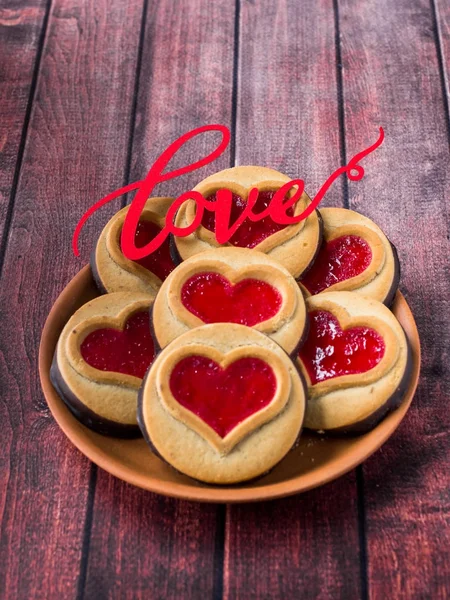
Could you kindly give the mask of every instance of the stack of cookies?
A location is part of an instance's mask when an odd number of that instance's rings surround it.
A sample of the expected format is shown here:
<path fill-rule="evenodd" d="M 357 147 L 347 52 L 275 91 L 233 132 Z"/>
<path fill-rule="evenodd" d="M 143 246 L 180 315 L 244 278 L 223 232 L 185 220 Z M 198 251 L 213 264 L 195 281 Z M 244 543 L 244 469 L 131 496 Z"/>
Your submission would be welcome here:
<path fill-rule="evenodd" d="M 232 484 L 258 477 L 271 469 L 291 450 L 305 427 L 321 434 L 358 434 L 368 431 L 401 402 L 409 383 L 411 360 L 406 334 L 389 308 L 399 285 L 399 266 L 396 251 L 378 226 L 369 219 L 348 209 L 325 208 L 294 225 L 280 225 L 267 216 L 256 222 L 246 219 L 226 244 L 220 246 L 215 239 L 215 213 L 206 210 L 198 230 L 186 237 L 171 237 L 156 252 L 139 261 L 128 260 L 121 251 L 120 238 L 127 207 L 113 216 L 100 235 L 90 262 L 101 295 L 80 308 L 67 323 L 59 339 L 51 371 L 52 382 L 73 414 L 85 425 L 102 434 L 123 437 L 144 436 L 152 451 L 180 472 L 207 483 Z M 250 188 L 260 190 L 253 212 L 259 214 L 267 209 L 276 191 L 291 180 L 275 170 L 259 167 L 236 167 L 212 175 L 193 188 L 213 203 L 219 188 L 232 191 L 232 223 L 242 214 Z M 149 198 L 136 231 L 136 247 L 143 247 L 162 229 L 172 198 Z M 176 225 L 183 228 L 195 218 L 195 203 L 188 200 L 177 212 Z M 305 193 L 290 210 L 292 216 L 300 215 L 311 202 Z"/>

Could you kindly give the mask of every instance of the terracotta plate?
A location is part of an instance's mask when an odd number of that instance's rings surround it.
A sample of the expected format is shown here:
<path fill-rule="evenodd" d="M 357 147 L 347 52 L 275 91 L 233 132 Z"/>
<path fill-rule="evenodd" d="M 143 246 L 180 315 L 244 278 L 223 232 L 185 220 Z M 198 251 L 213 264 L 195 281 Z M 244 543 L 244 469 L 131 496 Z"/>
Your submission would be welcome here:
<path fill-rule="evenodd" d="M 73 279 L 62 292 L 50 312 L 43 331 L 39 357 L 40 376 L 43 390 L 52 413 L 61 428 L 74 445 L 97 465 L 114 475 L 130 483 L 151 491 L 170 496 L 206 502 L 245 502 L 269 499 L 295 494 L 324 484 L 342 475 L 361 463 L 379 448 L 393 433 L 407 412 L 417 386 L 420 367 L 420 343 L 414 318 L 403 296 L 397 292 L 393 310 L 406 332 L 413 350 L 413 373 L 410 385 L 403 404 L 368 434 L 352 438 L 322 438 L 304 431 L 299 445 L 289 453 L 281 463 L 267 475 L 253 482 L 227 487 L 205 485 L 178 473 L 151 453 L 143 439 L 133 440 L 120 440 L 99 435 L 81 425 L 71 414 L 52 386 L 49 376 L 50 366 L 58 337 L 63 327 L 75 310 L 98 294 L 94 284 L 89 266 L 85 266 Z"/>

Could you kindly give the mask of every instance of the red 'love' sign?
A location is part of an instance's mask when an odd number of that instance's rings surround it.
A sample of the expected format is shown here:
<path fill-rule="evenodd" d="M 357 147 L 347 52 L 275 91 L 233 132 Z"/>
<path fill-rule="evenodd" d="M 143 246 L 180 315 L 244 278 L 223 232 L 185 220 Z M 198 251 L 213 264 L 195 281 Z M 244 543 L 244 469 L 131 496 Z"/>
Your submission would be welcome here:
<path fill-rule="evenodd" d="M 257 214 L 252 211 L 259 193 L 258 188 L 252 188 L 249 193 L 245 209 L 234 224 L 230 224 L 231 199 L 231 190 L 218 190 L 215 201 L 210 201 L 197 191 L 189 191 L 176 198 L 167 213 L 164 228 L 146 245 L 138 248 L 135 244 L 136 229 L 146 202 L 157 184 L 196 170 L 212 162 L 222 154 L 227 147 L 230 140 L 230 130 L 222 125 L 207 125 L 190 131 L 171 144 L 157 159 L 150 169 L 145 179 L 125 186 L 106 196 L 93 205 L 83 216 L 77 225 L 73 237 L 72 245 L 74 253 L 78 256 L 78 239 L 82 228 L 89 217 L 105 204 L 130 191 L 138 190 L 128 210 L 121 233 L 121 248 L 125 257 L 131 260 L 139 260 L 155 251 L 170 234 L 183 238 L 193 233 L 201 223 L 205 210 L 215 212 L 215 233 L 218 244 L 226 243 L 247 218 L 256 222 L 269 216 L 274 222 L 284 225 L 295 224 L 307 218 L 317 207 L 332 183 L 342 174 L 346 173 L 351 181 L 360 181 L 364 175 L 364 169 L 358 163 L 382 144 L 384 136 L 382 127 L 375 143 L 356 155 L 344 166 L 339 168 L 325 181 L 312 201 L 302 213 L 296 216 L 289 216 L 286 211 L 299 200 L 304 190 L 304 180 L 294 179 L 283 185 L 274 195 L 267 209 Z M 162 173 L 166 166 L 179 149 L 188 141 L 196 136 L 209 131 L 219 131 L 222 135 L 221 141 L 214 151 L 202 159 L 170 172 Z M 177 227 L 174 223 L 175 215 L 182 204 L 189 200 L 194 201 L 197 208 L 193 222 L 185 227 Z M 296 187 L 294 193 L 290 199 L 287 194 Z"/>

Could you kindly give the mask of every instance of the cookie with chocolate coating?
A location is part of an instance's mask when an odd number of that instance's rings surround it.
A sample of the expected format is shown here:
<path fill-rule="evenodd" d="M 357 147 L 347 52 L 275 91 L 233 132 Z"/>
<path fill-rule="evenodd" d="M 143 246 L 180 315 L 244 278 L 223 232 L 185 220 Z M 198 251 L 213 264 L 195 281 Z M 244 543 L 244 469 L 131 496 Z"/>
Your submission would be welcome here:
<path fill-rule="evenodd" d="M 263 253 L 245 248 L 224 247 L 194 255 L 176 268 L 164 282 L 154 302 L 152 314 L 152 326 L 158 346 L 162 348 L 187 331 L 206 323 L 237 323 L 251 327 L 266 334 L 279 344 L 289 354 L 295 353 L 307 331 L 307 315 L 303 296 L 295 280 L 283 266 Z"/>
<path fill-rule="evenodd" d="M 153 295 L 139 293 L 121 292 L 101 296 L 90 301 L 77 310 L 65 326 L 58 341 L 50 373 L 53 385 L 75 417 L 88 427 L 102 434 L 120 437 L 136 437 L 140 435 L 136 417 L 138 390 L 148 367 L 154 359 L 154 345 L 150 330 L 149 313 L 153 300 Z"/>
<path fill-rule="evenodd" d="M 170 249 L 170 238 L 166 239 L 156 251 L 144 258 L 137 261 L 132 261 L 125 257 L 121 249 L 120 238 L 125 218 L 129 208 L 128 206 L 115 214 L 106 225 L 100 235 L 91 257 L 91 266 L 97 286 L 102 293 L 108 293 L 130 291 L 155 294 L 164 280 L 175 267 Z M 155 197 L 147 200 L 137 227 L 135 241 L 137 247 L 143 247 L 151 240 L 164 228 L 166 214 L 174 199 L 169 197 Z"/>
<path fill-rule="evenodd" d="M 321 242 L 322 232 L 320 214 L 315 210 L 309 217 L 295 224 L 285 225 L 275 223 L 269 215 L 256 222 L 247 217 L 225 245 L 258 250 L 282 264 L 295 279 L 299 278 L 313 262 Z M 250 190 L 256 187 L 259 191 L 257 201 L 252 210 L 256 215 L 267 210 L 277 190 L 292 180 L 287 176 L 270 168 L 254 166 L 240 166 L 221 171 L 206 178 L 195 187 L 194 191 L 200 192 L 208 201 L 215 202 L 217 190 L 224 189 L 231 191 L 231 223 L 235 222 L 245 209 Z M 219 246 L 215 236 L 215 212 L 205 210 L 201 224 L 192 234 L 186 237 L 175 237 L 174 242 L 179 258 L 185 260 L 199 253 Z M 188 200 L 179 209 L 175 222 L 178 227 L 184 227 L 193 222 L 196 212 L 196 203 L 192 200 Z M 303 193 L 299 200 L 287 212 L 287 216 L 299 216 L 311 202 L 307 194 Z M 294 189 L 288 195 L 289 199 L 294 193 Z"/>
<path fill-rule="evenodd" d="M 273 340 L 261 333 L 243 325 L 218 323 L 206 325 L 190 330 L 170 343 L 158 356 L 147 374 L 139 395 L 139 423 L 145 438 L 156 453 L 177 470 L 200 481 L 216 484 L 231 484 L 252 479 L 268 471 L 286 455 L 300 434 L 305 410 L 305 392 L 302 378 L 289 357 Z"/>
<path fill-rule="evenodd" d="M 306 299 L 310 320 L 310 328 L 308 336 L 298 355 L 298 364 L 308 385 L 308 403 L 305 426 L 314 430 L 332 433 L 362 433 L 371 429 L 390 411 L 398 407 L 402 400 L 409 384 L 411 369 L 411 353 L 405 333 L 393 313 L 384 305 L 378 301 L 354 292 L 327 292 Z"/>
<path fill-rule="evenodd" d="M 370 219 L 352 210 L 341 208 L 322 208 L 320 212 L 323 222 L 323 239 L 321 247 L 313 266 L 301 279 L 301 285 L 307 295 L 315 295 L 322 292 L 341 291 L 353 291 L 372 297 L 390 307 L 397 290 L 400 276 L 400 266 L 395 248 L 380 228 Z"/>

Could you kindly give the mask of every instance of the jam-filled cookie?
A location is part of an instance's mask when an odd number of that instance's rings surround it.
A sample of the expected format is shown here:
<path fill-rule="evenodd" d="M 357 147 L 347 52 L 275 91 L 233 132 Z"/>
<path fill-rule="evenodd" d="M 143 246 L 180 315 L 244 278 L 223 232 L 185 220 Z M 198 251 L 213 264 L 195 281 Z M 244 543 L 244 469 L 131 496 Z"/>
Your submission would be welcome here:
<path fill-rule="evenodd" d="M 390 411 L 398 407 L 402 400 L 408 386 L 411 372 L 411 359 L 409 345 L 402 327 L 389 309 L 380 302 L 353 292 L 330 292 L 307 298 L 310 321 L 309 335 L 299 353 L 298 361 L 308 385 L 308 405 L 304 426 L 314 430 L 338 433 L 362 433 L 371 429 Z"/>
<path fill-rule="evenodd" d="M 70 410 L 83 424 L 100 433 L 120 437 L 136 437 L 141 434 L 137 423 L 137 394 L 145 373 L 154 358 L 154 346 L 149 323 L 149 313 L 154 296 L 140 293 L 113 293 L 96 298 L 81 307 L 70 319 L 60 335 L 51 369 L 51 377 L 53 384 Z"/>
<path fill-rule="evenodd" d="M 115 214 L 105 226 L 99 238 L 91 257 L 91 266 L 97 286 L 102 293 L 133 291 L 144 293 L 155 293 L 168 275 L 175 267 L 170 250 L 170 242 L 168 237 L 155 252 L 144 258 L 134 261 L 127 259 L 122 252 L 120 244 L 120 237 L 125 218 L 129 207 L 127 206 Z M 167 210 L 173 202 L 173 198 L 163 197 L 156 197 L 148 199 L 142 213 L 136 232 L 135 243 L 138 248 L 143 247 L 157 235 L 164 227 Z"/>
<path fill-rule="evenodd" d="M 189 331 L 175 340 L 158 355 L 147 374 L 139 395 L 138 419 L 143 433 L 152 448 L 160 457 L 182 473 L 204 482 L 219 484 L 230 484 L 252 479 L 267 472 L 285 456 L 299 436 L 305 411 L 305 393 L 303 381 L 289 356 L 271 339 L 257 331 L 238 324 L 209 324 Z"/>
<path fill-rule="evenodd" d="M 298 347 L 306 331 L 307 317 L 304 298 L 296 282 L 286 269 L 263 253 L 241 248 L 219 248 L 196 255 L 180 264 L 164 282 L 153 305 L 152 324 L 157 345 L 162 348 L 184 332 L 207 323 L 237 323 L 251 327 L 268 335 L 283 347 L 286 352 L 293 353 Z"/>
<path fill-rule="evenodd" d="M 299 277 L 313 262 L 321 242 L 322 230 L 320 216 L 315 210 L 307 219 L 292 225 L 282 225 L 274 222 L 270 216 L 266 216 L 260 221 L 254 222 L 247 218 L 234 233 L 226 245 L 230 246 L 255 249 L 265 253 L 282 264 L 295 278 Z M 250 188 L 258 188 L 259 194 L 252 212 L 259 214 L 267 209 L 276 191 L 292 179 L 272 169 L 253 166 L 242 166 L 224 170 L 206 178 L 193 189 L 214 203 L 218 189 L 227 189 L 232 192 L 231 223 L 235 223 L 245 208 Z M 186 237 L 174 237 L 175 246 L 180 258 L 184 260 L 198 253 L 218 246 L 215 236 L 215 212 L 205 210 L 201 224 L 194 233 Z M 193 222 L 196 209 L 195 201 L 190 200 L 183 204 L 177 213 L 176 222 L 177 227 L 184 227 Z M 289 217 L 299 215 L 312 202 L 304 192 L 298 202 L 286 212 Z M 289 197 L 293 197 L 294 191 L 290 191 Z"/>
<path fill-rule="evenodd" d="M 308 295 L 313 295 L 326 291 L 355 291 L 374 298 L 389 306 L 392 302 L 399 284 L 400 268 L 396 250 L 378 226 L 368 218 L 354 211 L 341 208 L 325 208 L 320 210 L 323 221 L 323 242 L 315 262 L 311 269 L 301 279 L 301 283 Z"/>

